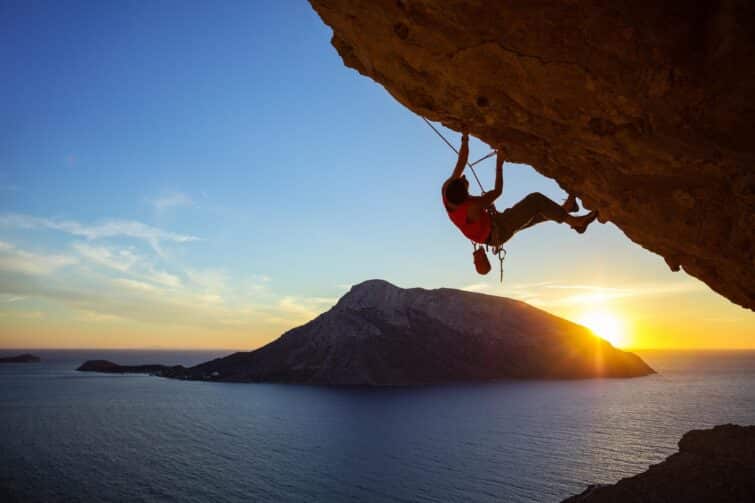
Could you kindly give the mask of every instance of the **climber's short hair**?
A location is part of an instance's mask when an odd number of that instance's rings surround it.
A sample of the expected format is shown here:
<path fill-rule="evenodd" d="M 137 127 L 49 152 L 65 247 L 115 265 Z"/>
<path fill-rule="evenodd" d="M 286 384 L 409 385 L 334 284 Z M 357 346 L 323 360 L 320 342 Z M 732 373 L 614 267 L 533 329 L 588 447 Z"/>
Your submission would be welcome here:
<path fill-rule="evenodd" d="M 455 205 L 458 205 L 462 203 L 469 197 L 468 188 L 468 182 L 464 176 L 453 180 L 446 185 L 445 195 L 448 202 Z"/>

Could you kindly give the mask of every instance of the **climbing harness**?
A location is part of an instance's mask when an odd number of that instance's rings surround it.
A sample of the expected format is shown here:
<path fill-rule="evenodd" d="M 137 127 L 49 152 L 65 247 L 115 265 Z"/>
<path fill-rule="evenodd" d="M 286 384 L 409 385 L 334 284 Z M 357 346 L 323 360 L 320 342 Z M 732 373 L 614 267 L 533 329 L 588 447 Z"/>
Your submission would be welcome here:
<path fill-rule="evenodd" d="M 473 259 L 475 268 L 479 274 L 485 275 L 492 269 L 487 257 L 486 252 L 491 251 L 498 257 L 500 269 L 500 282 L 503 283 L 503 263 L 507 253 L 502 245 L 494 247 L 485 243 L 478 243 L 472 240 L 473 248 Z M 484 188 L 474 168 L 474 166 L 496 154 L 496 150 L 493 150 L 479 159 L 471 163 L 467 161 L 467 167 L 469 167 L 483 195 L 487 192 Z M 426 124 L 442 139 L 444 143 L 458 155 L 458 151 L 427 118 L 422 117 Z M 488 210 L 491 214 L 496 210 L 492 205 Z"/>

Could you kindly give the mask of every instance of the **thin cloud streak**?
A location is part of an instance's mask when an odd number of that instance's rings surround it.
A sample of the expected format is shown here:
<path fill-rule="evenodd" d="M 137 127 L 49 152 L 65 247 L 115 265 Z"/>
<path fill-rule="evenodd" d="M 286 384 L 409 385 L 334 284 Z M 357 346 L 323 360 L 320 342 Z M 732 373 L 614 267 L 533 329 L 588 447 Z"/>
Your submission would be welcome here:
<path fill-rule="evenodd" d="M 691 281 L 682 283 L 662 284 L 641 284 L 624 287 L 606 287 L 598 285 L 575 284 L 577 285 L 551 283 L 545 284 L 538 288 L 523 289 L 515 296 L 522 298 L 529 296 L 529 302 L 535 303 L 533 299 L 537 298 L 537 305 L 542 306 L 561 306 L 593 304 L 619 299 L 672 295 L 705 291 L 706 287 L 699 283 Z M 583 292 L 564 296 L 554 296 L 553 290 L 575 290 Z"/>
<path fill-rule="evenodd" d="M 492 286 L 486 283 L 476 283 L 468 285 L 461 288 L 464 291 L 481 293 L 484 292 L 489 292 L 494 289 Z"/>
<path fill-rule="evenodd" d="M 103 246 L 94 246 L 84 243 L 74 243 L 73 248 L 78 252 L 85 263 L 101 266 L 123 273 L 128 274 L 140 282 L 147 282 L 165 287 L 180 288 L 183 282 L 179 276 L 157 269 L 152 262 L 128 249 L 120 249 Z"/>
<path fill-rule="evenodd" d="M 36 217 L 28 215 L 11 213 L 0 215 L 0 227 L 23 229 L 41 229 L 54 230 L 91 240 L 116 237 L 129 237 L 143 240 L 150 244 L 158 254 L 163 255 L 160 245 L 161 242 L 185 243 L 200 240 L 195 236 L 176 233 L 153 227 L 137 221 L 123 220 L 110 220 L 94 225 L 87 225 L 71 220 L 58 220 Z"/>
<path fill-rule="evenodd" d="M 200 274 L 194 271 L 194 280 L 201 278 L 202 286 L 193 281 L 185 283 L 176 276 L 164 273 L 152 277 L 137 273 L 142 271 L 142 265 L 135 265 L 132 270 L 124 271 L 128 276 L 113 277 L 89 274 L 85 283 L 73 282 L 68 279 L 52 276 L 42 281 L 21 280 L 12 276 L 0 276 L 0 298 L 6 299 L 19 298 L 38 299 L 55 302 L 70 310 L 75 320 L 89 322 L 115 321 L 145 323 L 169 327 L 184 326 L 193 328 L 202 327 L 212 330 L 231 330 L 256 334 L 266 332 L 272 335 L 310 320 L 335 303 L 337 299 L 328 297 L 282 297 L 269 292 L 256 299 L 256 305 L 250 305 L 247 296 L 238 297 L 233 304 L 227 304 L 220 290 L 226 287 L 227 274 L 218 270 L 207 270 Z M 109 254 L 99 250 L 98 259 L 112 256 L 116 253 L 109 249 Z"/>
<path fill-rule="evenodd" d="M 123 272 L 130 270 L 134 265 L 140 261 L 139 257 L 129 250 L 123 250 L 115 251 L 109 248 L 102 246 L 94 246 L 84 243 L 74 243 L 73 248 L 83 257 L 97 264 Z"/>
<path fill-rule="evenodd" d="M 63 255 L 47 255 L 39 254 L 20 249 L 14 245 L 9 243 L 0 241 L 0 269 L 7 271 L 20 273 L 28 275 L 45 275 L 50 274 L 63 267 L 77 263 L 75 258 Z"/>
<path fill-rule="evenodd" d="M 0 312 L 0 318 L 12 318 L 28 320 L 40 320 L 46 318 L 45 313 L 38 311 L 10 311 L 8 312 Z"/>
<path fill-rule="evenodd" d="M 153 200 L 152 204 L 157 211 L 163 211 L 169 209 L 180 207 L 188 207 L 193 206 L 194 202 L 192 198 L 186 194 L 181 192 L 170 192 L 159 197 Z"/>
<path fill-rule="evenodd" d="M 299 320 L 303 322 L 309 321 L 323 312 L 325 308 L 330 307 L 336 303 L 338 299 L 332 298 L 314 297 L 306 298 L 291 296 L 286 296 L 278 301 L 278 311 L 283 314 L 285 319 Z"/>

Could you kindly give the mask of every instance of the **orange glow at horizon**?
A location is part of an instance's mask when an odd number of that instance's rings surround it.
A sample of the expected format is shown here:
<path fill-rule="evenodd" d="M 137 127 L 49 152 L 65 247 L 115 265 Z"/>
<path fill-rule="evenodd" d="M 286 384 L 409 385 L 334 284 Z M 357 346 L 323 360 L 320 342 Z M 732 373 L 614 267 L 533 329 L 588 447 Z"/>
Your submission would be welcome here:
<path fill-rule="evenodd" d="M 82 310 L 72 309 L 49 302 L 27 299 L 23 301 L 0 303 L 0 349 L 146 349 L 252 350 L 270 342 L 289 329 L 302 324 L 322 310 L 327 309 L 329 304 L 305 305 L 306 310 L 273 300 L 262 310 L 251 312 L 205 305 L 195 320 L 168 322 L 162 319 L 154 322 L 144 317 L 142 311 L 115 316 L 116 312 L 102 310 L 107 316 L 96 316 Z M 543 287 L 520 299 L 553 314 L 583 325 L 618 348 L 631 351 L 651 349 L 728 350 L 755 350 L 755 315 L 719 297 L 702 291 L 661 293 L 654 291 L 643 294 L 649 287 L 620 286 L 613 289 L 601 286 L 596 294 L 578 283 L 576 288 L 553 288 Z M 632 295 L 611 296 L 618 290 Z M 501 295 L 515 297 L 508 291 L 501 291 Z M 139 320 L 128 314 L 141 315 Z M 604 289 L 608 294 L 600 296 Z M 28 306 L 19 306 L 26 301 Z"/>
<path fill-rule="evenodd" d="M 598 336 L 607 341 L 616 348 L 625 348 L 630 344 L 630 339 L 624 327 L 624 324 L 620 318 L 612 312 L 602 309 L 596 309 L 584 313 L 577 319 L 577 323 L 583 325 L 591 330 Z"/>

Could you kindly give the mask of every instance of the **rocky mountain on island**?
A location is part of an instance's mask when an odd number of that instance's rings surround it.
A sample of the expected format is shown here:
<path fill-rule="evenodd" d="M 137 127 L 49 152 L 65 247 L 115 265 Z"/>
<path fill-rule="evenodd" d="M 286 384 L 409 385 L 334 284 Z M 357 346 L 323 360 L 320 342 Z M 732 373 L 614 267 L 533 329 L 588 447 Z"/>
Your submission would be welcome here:
<path fill-rule="evenodd" d="M 708 430 L 693 430 L 684 434 L 679 443 L 679 452 L 641 474 L 623 479 L 614 485 L 592 486 L 581 494 L 567 499 L 562 503 L 742 503 L 755 501 L 755 426 L 739 426 L 730 424 L 717 426 Z"/>
<path fill-rule="evenodd" d="M 469 380 L 486 380 L 502 378 L 560 378 L 631 377 L 648 375 L 655 372 L 636 355 L 615 348 L 586 328 L 516 300 L 451 289 L 426 290 L 421 288 L 403 289 L 381 280 L 370 280 L 355 286 L 332 308 L 305 325 L 292 329 L 276 340 L 254 351 L 237 353 L 189 368 L 163 371 L 164 376 L 197 380 L 290 382 L 341 385 L 397 386 Z"/>

